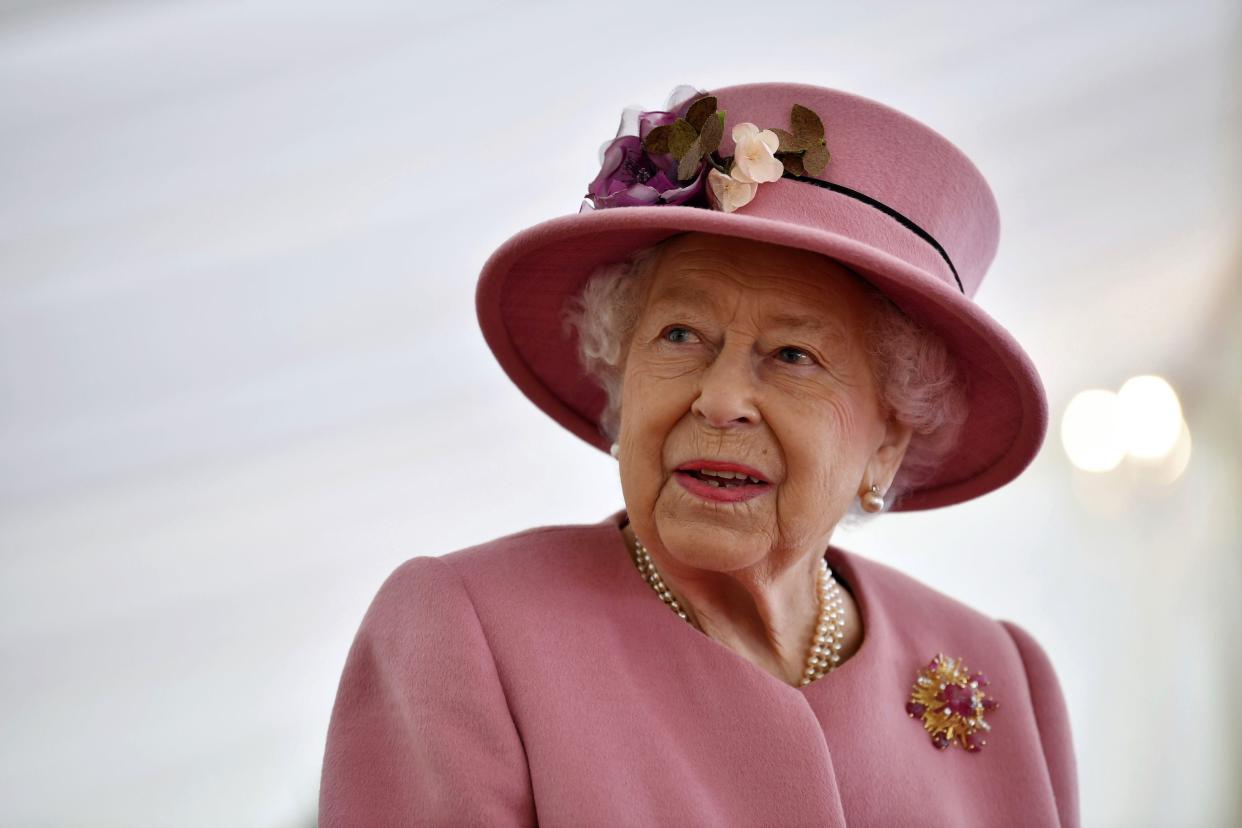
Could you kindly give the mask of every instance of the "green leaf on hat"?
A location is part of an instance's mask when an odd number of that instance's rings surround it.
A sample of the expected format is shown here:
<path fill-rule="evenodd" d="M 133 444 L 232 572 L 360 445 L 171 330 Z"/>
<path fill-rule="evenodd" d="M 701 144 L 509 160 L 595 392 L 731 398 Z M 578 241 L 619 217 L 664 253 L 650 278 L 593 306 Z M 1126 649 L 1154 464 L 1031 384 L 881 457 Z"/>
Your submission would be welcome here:
<path fill-rule="evenodd" d="M 806 173 L 801 156 L 796 154 L 782 154 L 779 158 L 788 173 L 795 175 L 805 175 Z"/>
<path fill-rule="evenodd" d="M 664 125 L 655 127 L 649 131 L 646 137 L 643 141 L 643 145 L 646 152 L 650 154 L 665 154 L 670 152 L 669 145 L 669 140 L 671 133 L 671 127 L 667 125 Z"/>
<path fill-rule="evenodd" d="M 669 150 L 676 158 L 681 159 L 695 142 L 698 137 L 698 131 L 686 121 L 679 118 L 670 125 L 669 143 Z"/>
<path fill-rule="evenodd" d="M 775 133 L 779 139 L 779 145 L 776 152 L 793 152 L 803 148 L 798 142 L 794 135 L 787 131 L 777 128 L 771 128 L 771 131 Z"/>
<path fill-rule="evenodd" d="M 679 181 L 685 181 L 693 179 L 699 168 L 703 152 L 700 138 L 696 137 L 690 147 L 680 159 L 677 173 Z"/>
<path fill-rule="evenodd" d="M 821 143 L 815 146 L 809 147 L 802 156 L 801 163 L 811 176 L 819 176 L 828 163 L 830 156 L 829 152 L 821 138 Z"/>
<path fill-rule="evenodd" d="M 824 135 L 824 128 L 821 120 L 813 111 L 795 103 L 792 107 L 790 121 L 793 134 L 801 147 L 806 148 L 822 142 Z"/>
<path fill-rule="evenodd" d="M 704 123 L 717 109 L 717 99 L 713 96 L 705 96 L 692 103 L 684 119 L 694 128 L 696 133 L 700 133 Z"/>
<path fill-rule="evenodd" d="M 704 154 L 714 152 L 718 148 L 723 135 L 725 115 L 723 111 L 713 113 L 714 117 L 707 117 L 700 130 L 699 140 Z"/>

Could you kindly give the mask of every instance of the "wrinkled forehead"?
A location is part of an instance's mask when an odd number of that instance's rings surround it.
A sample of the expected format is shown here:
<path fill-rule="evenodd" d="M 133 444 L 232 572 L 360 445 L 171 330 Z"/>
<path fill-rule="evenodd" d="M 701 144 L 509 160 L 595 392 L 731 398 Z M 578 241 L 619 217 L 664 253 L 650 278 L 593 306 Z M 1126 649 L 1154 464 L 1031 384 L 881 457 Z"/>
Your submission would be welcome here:
<path fill-rule="evenodd" d="M 656 267 L 647 297 L 647 310 L 683 307 L 705 310 L 737 311 L 740 307 L 763 318 L 766 323 L 808 329 L 830 326 L 854 327 L 866 323 L 871 311 L 870 289 L 843 265 L 817 253 L 744 240 L 713 237 L 679 237 L 669 244 Z"/>

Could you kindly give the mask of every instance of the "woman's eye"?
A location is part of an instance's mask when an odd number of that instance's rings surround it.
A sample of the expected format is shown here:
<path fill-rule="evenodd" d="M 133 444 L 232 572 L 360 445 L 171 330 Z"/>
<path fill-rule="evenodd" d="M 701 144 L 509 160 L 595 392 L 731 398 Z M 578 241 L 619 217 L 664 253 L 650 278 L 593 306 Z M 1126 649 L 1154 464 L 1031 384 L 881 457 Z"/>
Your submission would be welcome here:
<path fill-rule="evenodd" d="M 666 330 L 663 337 L 666 341 L 679 342 L 687 342 L 689 337 L 694 336 L 693 332 L 689 329 L 683 326 L 672 326 Z"/>
<path fill-rule="evenodd" d="M 814 361 L 807 352 L 795 347 L 784 347 L 779 350 L 782 360 L 792 364 L 813 364 Z M 787 359 L 786 355 L 793 355 Z"/>

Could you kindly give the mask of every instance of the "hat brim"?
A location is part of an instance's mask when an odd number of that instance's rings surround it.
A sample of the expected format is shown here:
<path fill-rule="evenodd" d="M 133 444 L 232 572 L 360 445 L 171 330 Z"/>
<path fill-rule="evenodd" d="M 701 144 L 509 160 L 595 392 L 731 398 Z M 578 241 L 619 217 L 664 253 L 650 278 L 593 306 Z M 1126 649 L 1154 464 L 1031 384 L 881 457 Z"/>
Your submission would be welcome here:
<path fill-rule="evenodd" d="M 1006 330 L 955 287 L 920 268 L 864 242 L 829 230 L 735 212 L 666 205 L 604 209 L 554 218 L 520 231 L 498 247 L 484 264 L 476 292 L 476 306 L 484 338 L 508 376 L 534 404 L 566 428 L 600 450 L 607 451 L 610 443 L 596 421 L 607 397 L 585 374 L 578 359 L 576 334 L 562 331 L 561 314 L 565 300 L 577 293 L 596 266 L 622 260 L 632 252 L 681 232 L 693 231 L 733 236 L 813 251 L 842 262 L 882 292 L 907 314 L 940 335 L 956 358 L 967 383 L 968 415 L 960 440 L 931 477 L 893 506 L 897 512 L 930 509 L 965 501 L 1007 484 L 1026 468 L 1041 447 L 1049 421 L 1044 387 L 1029 357 Z"/>

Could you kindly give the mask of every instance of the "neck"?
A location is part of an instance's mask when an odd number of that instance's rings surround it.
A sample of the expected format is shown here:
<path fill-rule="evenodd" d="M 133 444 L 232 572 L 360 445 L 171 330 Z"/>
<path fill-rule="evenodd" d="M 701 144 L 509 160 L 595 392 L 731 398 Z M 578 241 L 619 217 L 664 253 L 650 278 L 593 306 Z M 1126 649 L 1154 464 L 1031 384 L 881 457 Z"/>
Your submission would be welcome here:
<path fill-rule="evenodd" d="M 684 566 L 648 547 L 648 551 L 666 584 L 698 629 L 787 683 L 797 686 L 806 666 L 807 651 L 817 623 L 820 606 L 816 590 L 817 569 L 822 552 L 810 553 L 779 566 L 766 559 L 746 568 L 729 572 L 716 572 Z M 635 536 L 628 522 L 622 530 L 632 549 L 635 544 Z"/>

